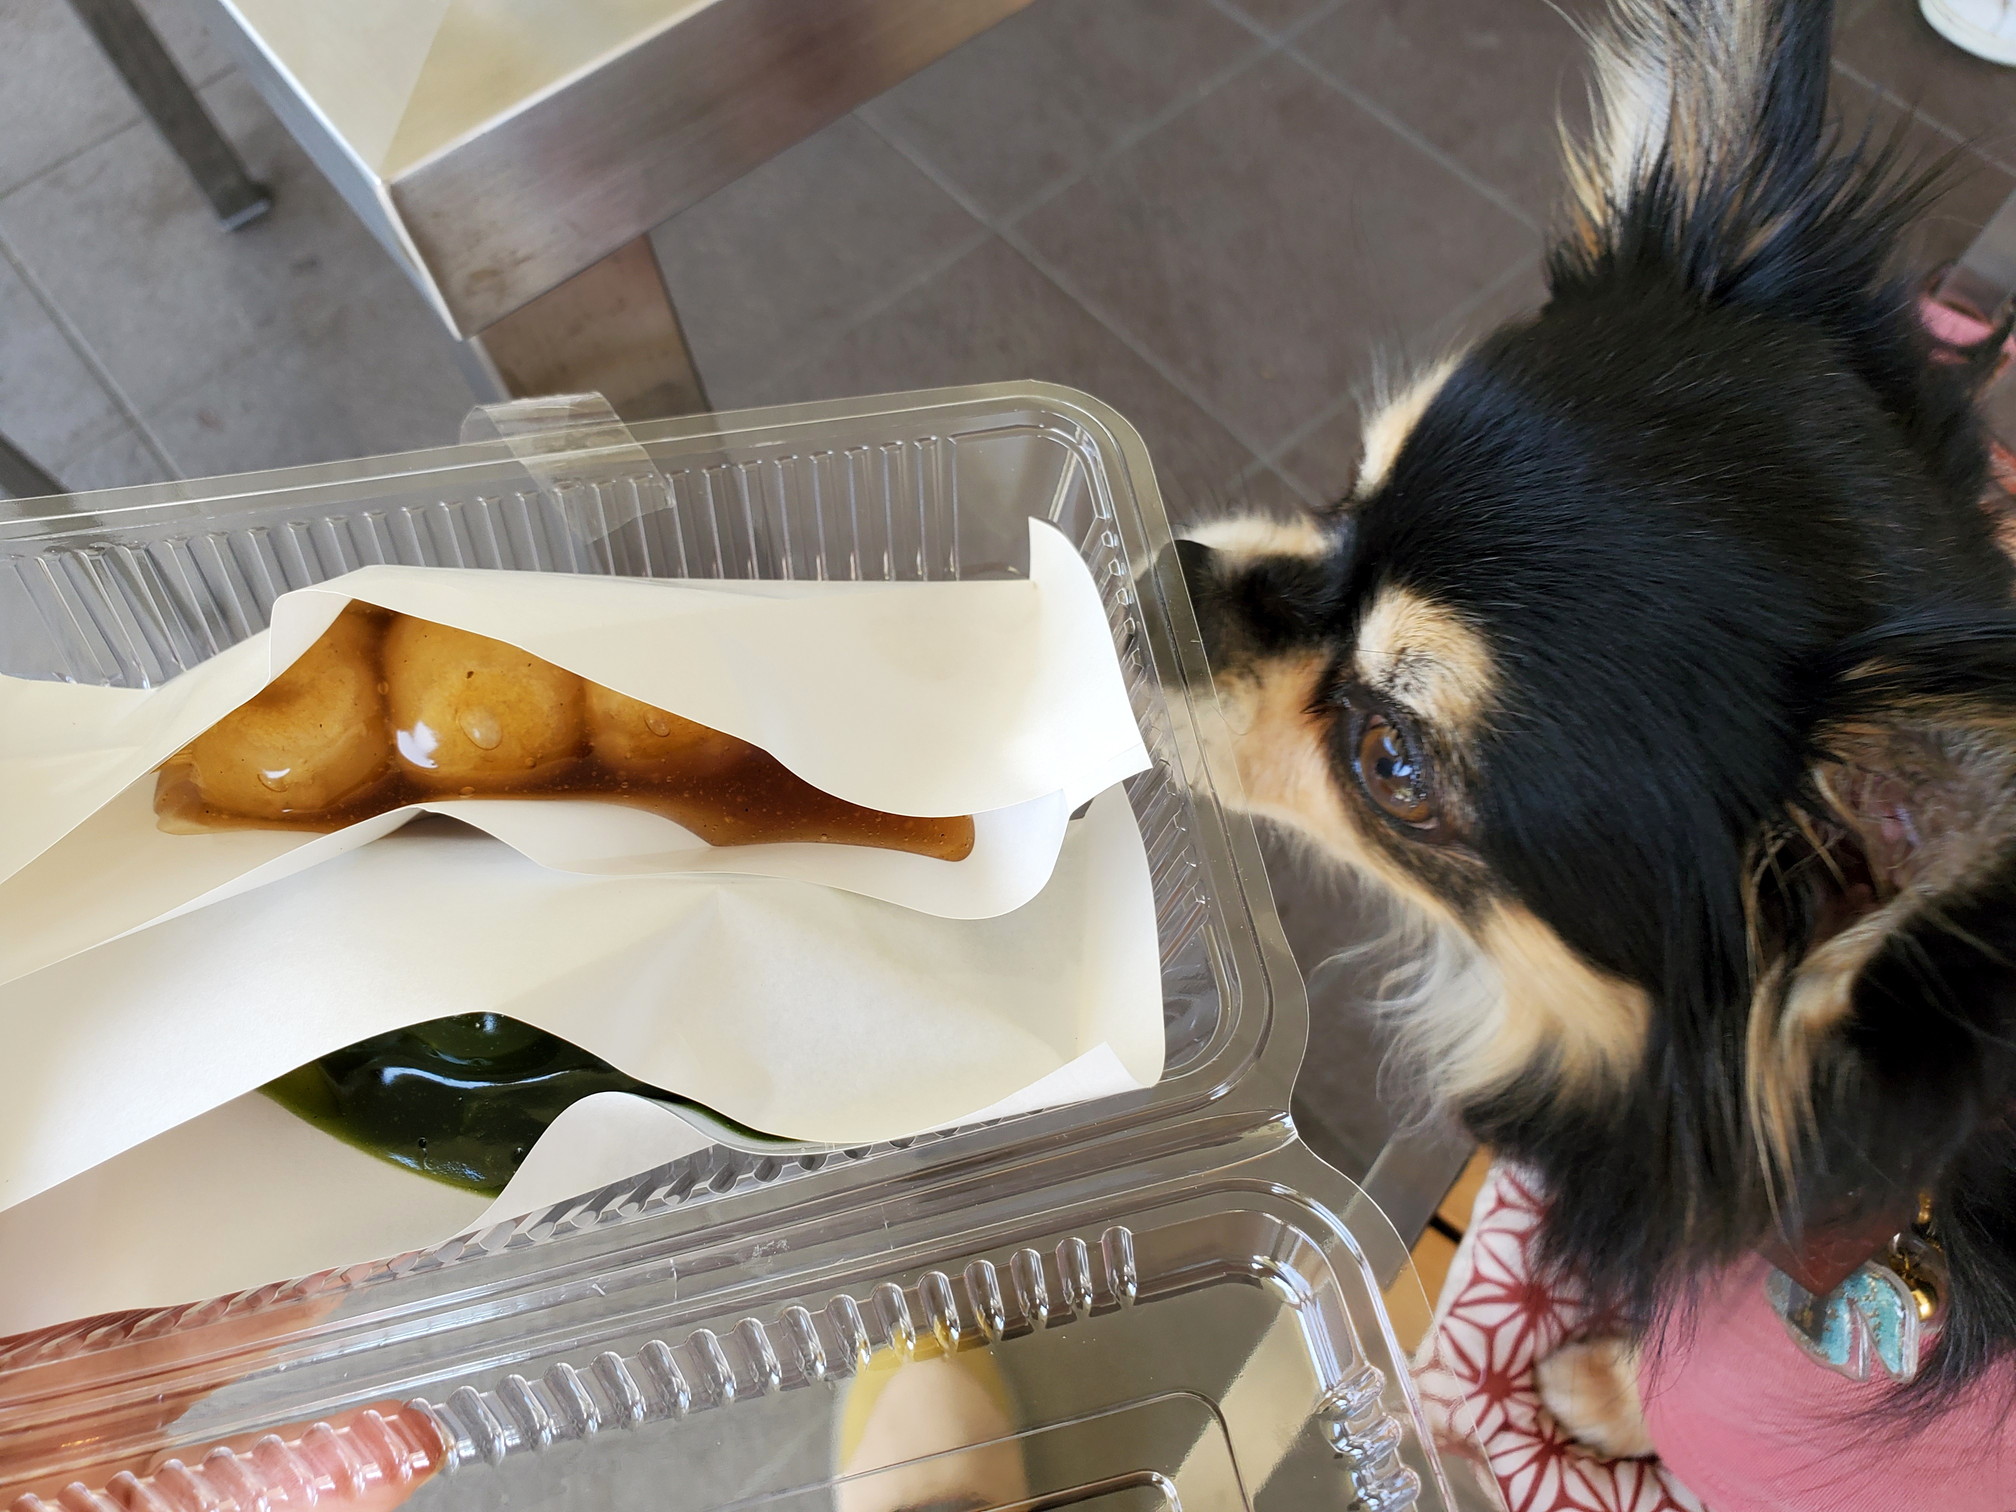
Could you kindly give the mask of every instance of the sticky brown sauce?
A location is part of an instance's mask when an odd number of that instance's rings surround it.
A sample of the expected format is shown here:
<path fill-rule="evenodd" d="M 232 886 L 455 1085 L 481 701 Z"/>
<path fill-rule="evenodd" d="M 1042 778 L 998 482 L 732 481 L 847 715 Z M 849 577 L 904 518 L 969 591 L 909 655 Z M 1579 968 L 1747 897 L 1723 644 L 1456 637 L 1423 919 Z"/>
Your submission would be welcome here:
<path fill-rule="evenodd" d="M 919 817 L 892 814 L 852 804 L 814 787 L 755 745 L 596 685 L 502 641 L 353 603 L 318 641 L 267 688 L 170 757 L 158 770 L 155 803 L 158 825 L 175 834 L 261 827 L 326 833 L 406 804 L 453 798 L 585 798 L 642 808 L 664 815 L 715 846 L 809 841 L 883 848 L 957 861 L 971 854 L 975 832 L 971 816 Z"/>

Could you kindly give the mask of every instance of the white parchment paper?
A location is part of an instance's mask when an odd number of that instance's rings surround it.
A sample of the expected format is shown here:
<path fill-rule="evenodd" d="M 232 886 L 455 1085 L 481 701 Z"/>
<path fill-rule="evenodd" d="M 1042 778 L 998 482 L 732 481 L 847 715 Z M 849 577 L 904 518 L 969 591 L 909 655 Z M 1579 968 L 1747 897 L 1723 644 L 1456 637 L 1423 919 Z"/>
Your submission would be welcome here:
<path fill-rule="evenodd" d="M 862 1143 L 1150 1086 L 1163 1069 L 1159 962 L 1145 855 L 1124 794 L 1115 788 L 1072 825 L 1050 885 L 1022 911 L 982 922 L 943 920 L 830 889 L 760 878 L 586 879 L 548 872 L 478 832 L 405 830 L 336 863 L 146 931 L 0 990 L 0 1031 L 14 1047 L 9 1082 L 24 1094 L 0 1103 L 0 1335 L 106 1311 L 171 1305 L 431 1245 L 670 1161 L 712 1141 L 668 1108 L 623 1094 L 598 1094 L 563 1112 L 494 1202 L 412 1174 L 341 1143 L 250 1089 L 315 1055 L 417 1018 L 490 1007 L 565 1035 L 634 1074 L 756 1127 L 823 1143 Z"/>
<path fill-rule="evenodd" d="M 0 1269 L 21 1292 L 0 1331 L 84 1312 L 185 1300 L 441 1241 L 482 1218 L 470 1198 L 353 1152 L 253 1093 L 271 1077 L 358 1039 L 445 1014 L 500 1011 L 565 1037 L 639 1078 L 784 1138 L 853 1145 L 1152 1084 L 1162 1073 L 1163 1036 L 1153 894 L 1141 838 L 1118 779 L 1146 765 L 1095 587 L 1077 553 L 1049 527 L 1032 524 L 1030 580 L 965 584 L 678 584 L 376 568 L 279 601 L 273 628 L 155 691 L 138 692 L 0 680 L 0 1042 L 8 1045 L 10 1097 L 0 1101 Z M 660 817 L 582 800 L 462 800 L 380 817 L 327 837 L 252 830 L 200 837 L 160 835 L 151 812 L 152 767 L 288 666 L 354 596 L 508 640 L 597 681 L 752 740 L 828 792 L 893 811 L 975 814 L 982 843 L 959 864 L 842 846 L 709 847 Z M 660 1108 L 597 1104 L 549 1130 L 492 1216 L 541 1204 L 670 1159 L 699 1135 Z M 174 1239 L 176 1197 L 247 1205 L 201 1252 Z M 107 1231 L 101 1259 L 30 1285 L 46 1235 Z M 157 1228 L 168 1247 L 119 1257 Z"/>
<path fill-rule="evenodd" d="M 667 1106 L 623 1093 L 601 1093 L 576 1103 L 556 1119 L 501 1195 L 492 1199 L 414 1174 L 329 1137 L 259 1093 L 238 1098 L 0 1214 L 0 1247 L 7 1283 L 0 1287 L 0 1337 L 103 1313 L 171 1306 L 437 1245 L 455 1236 L 548 1207 L 704 1148 L 710 1140 Z"/>
<path fill-rule="evenodd" d="M 437 824 L 410 826 L 314 868 L 107 943 L 0 988 L 0 1042 L 8 1045 L 10 1096 L 0 1100 L 0 1207 L 22 1200 L 341 1046 L 412 1023 L 467 1012 L 503 1012 L 572 1041 L 634 1076 L 770 1134 L 845 1145 L 880 1140 L 954 1122 L 999 1103 L 1106 1043 L 1134 1086 L 1159 1078 L 1162 1052 L 1159 961 L 1146 856 L 1124 792 L 1114 788 L 1071 825 L 1049 885 L 1023 909 L 988 920 L 946 920 L 835 889 L 762 877 L 591 878 L 551 871 L 477 831 Z"/>

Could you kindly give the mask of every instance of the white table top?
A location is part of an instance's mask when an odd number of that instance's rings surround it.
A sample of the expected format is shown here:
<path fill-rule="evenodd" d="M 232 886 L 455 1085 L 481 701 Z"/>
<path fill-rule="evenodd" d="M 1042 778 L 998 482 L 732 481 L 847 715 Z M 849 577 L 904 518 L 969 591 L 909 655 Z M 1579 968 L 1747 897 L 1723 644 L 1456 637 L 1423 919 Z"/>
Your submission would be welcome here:
<path fill-rule="evenodd" d="M 364 167 L 391 180 L 455 141 L 707 5 L 713 0 L 223 0 L 245 31 L 268 53 Z"/>

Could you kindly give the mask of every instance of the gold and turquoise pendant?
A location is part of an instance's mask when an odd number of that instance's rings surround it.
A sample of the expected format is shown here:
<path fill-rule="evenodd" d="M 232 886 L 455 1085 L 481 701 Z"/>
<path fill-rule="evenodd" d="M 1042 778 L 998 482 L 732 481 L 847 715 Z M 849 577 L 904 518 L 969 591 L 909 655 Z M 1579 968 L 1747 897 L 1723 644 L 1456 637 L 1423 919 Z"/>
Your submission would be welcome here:
<path fill-rule="evenodd" d="M 1914 1379 L 1935 1336 L 1942 1289 L 1943 1256 L 1925 1228 L 1899 1235 L 1881 1255 L 1861 1265 L 1833 1290 L 1817 1297 L 1779 1269 L 1770 1269 L 1765 1280 L 1767 1298 L 1795 1341 L 1814 1361 L 1852 1380 L 1868 1380 L 1876 1369 L 1899 1384 Z"/>

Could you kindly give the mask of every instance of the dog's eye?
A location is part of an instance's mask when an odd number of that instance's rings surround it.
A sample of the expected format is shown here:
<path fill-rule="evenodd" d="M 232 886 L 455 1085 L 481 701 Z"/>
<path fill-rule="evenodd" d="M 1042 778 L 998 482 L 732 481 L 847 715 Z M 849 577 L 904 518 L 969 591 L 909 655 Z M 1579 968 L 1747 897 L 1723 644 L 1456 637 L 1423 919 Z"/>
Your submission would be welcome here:
<path fill-rule="evenodd" d="M 1388 816 L 1417 829 L 1433 829 L 1438 819 L 1431 773 L 1390 719 L 1377 713 L 1367 716 L 1358 735 L 1355 764 L 1358 780 L 1370 800 Z"/>

